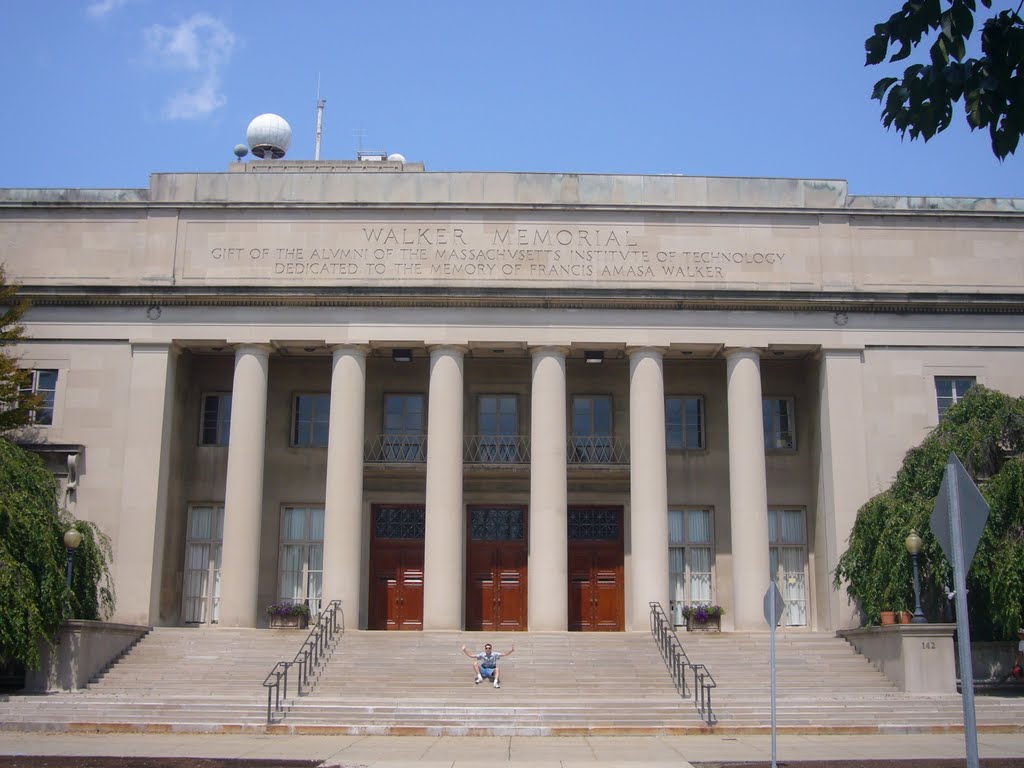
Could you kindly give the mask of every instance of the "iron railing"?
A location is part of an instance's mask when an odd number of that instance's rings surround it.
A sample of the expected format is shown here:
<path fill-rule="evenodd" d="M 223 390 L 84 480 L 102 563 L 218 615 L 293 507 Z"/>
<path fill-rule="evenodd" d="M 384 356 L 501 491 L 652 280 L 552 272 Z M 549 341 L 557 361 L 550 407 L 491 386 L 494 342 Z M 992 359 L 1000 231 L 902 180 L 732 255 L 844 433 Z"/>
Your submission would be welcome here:
<path fill-rule="evenodd" d="M 288 684 L 289 672 L 294 667 L 296 671 L 295 685 L 297 697 L 312 689 L 310 681 L 313 674 L 332 651 L 338 639 L 344 634 L 345 626 L 344 614 L 339 600 L 333 600 L 324 605 L 315 623 L 292 661 L 278 661 L 261 684 L 268 690 L 267 709 L 267 724 L 273 723 L 273 712 L 281 712 L 288 697 Z"/>
<path fill-rule="evenodd" d="M 689 697 L 686 682 L 686 669 L 693 671 L 693 682 L 694 704 L 702 720 L 710 726 L 717 722 L 712 709 L 712 697 L 711 692 L 717 685 L 705 664 L 694 663 L 690 661 L 673 627 L 659 602 L 653 601 L 649 603 L 651 630 L 679 693 L 685 698 Z"/>
<path fill-rule="evenodd" d="M 567 461 L 569 465 L 616 465 L 629 463 L 628 442 L 611 436 L 587 436 L 571 435 L 567 441 Z"/>
<path fill-rule="evenodd" d="M 364 449 L 364 458 L 367 463 L 408 463 L 419 464 L 426 461 L 426 436 L 422 434 L 388 434 L 386 435 L 375 435 L 366 439 Z"/>
<path fill-rule="evenodd" d="M 528 437 L 519 435 L 496 436 L 484 435 L 470 435 L 465 438 L 464 453 L 464 462 L 471 464 L 525 464 L 530 462 L 530 443 Z"/>

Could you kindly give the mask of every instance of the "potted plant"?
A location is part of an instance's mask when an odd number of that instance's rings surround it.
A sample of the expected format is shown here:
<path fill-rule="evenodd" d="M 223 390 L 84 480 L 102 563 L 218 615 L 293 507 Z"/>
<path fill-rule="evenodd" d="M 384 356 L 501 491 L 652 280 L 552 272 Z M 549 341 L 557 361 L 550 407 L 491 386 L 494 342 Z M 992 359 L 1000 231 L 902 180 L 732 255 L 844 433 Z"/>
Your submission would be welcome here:
<path fill-rule="evenodd" d="M 726 612 L 720 605 L 713 605 L 695 604 L 683 606 L 681 612 L 686 621 L 687 631 L 709 631 L 716 632 L 721 630 L 721 617 Z"/>
<path fill-rule="evenodd" d="M 309 606 L 303 602 L 281 602 L 274 603 L 267 607 L 266 611 L 270 618 L 270 628 L 294 628 L 303 629 L 307 628 L 310 616 Z"/>

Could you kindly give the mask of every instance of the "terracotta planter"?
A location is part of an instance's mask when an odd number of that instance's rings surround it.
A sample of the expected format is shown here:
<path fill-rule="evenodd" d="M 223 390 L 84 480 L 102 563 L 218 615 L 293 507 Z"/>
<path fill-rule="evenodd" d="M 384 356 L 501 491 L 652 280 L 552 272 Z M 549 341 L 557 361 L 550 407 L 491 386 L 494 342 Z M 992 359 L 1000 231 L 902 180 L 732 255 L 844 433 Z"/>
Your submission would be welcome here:
<path fill-rule="evenodd" d="M 899 614 L 899 624 L 908 624 L 912 623 L 913 613 L 909 611 L 900 611 Z"/>
<path fill-rule="evenodd" d="M 881 617 L 881 623 L 883 626 L 888 625 L 892 625 L 896 624 L 896 611 L 881 611 L 880 615 Z"/>
<path fill-rule="evenodd" d="M 285 616 L 275 615 L 270 615 L 270 628 L 306 629 L 308 625 L 308 616 L 299 614 L 297 615 L 289 615 Z"/>
<path fill-rule="evenodd" d="M 692 615 L 687 618 L 687 631 L 694 632 L 720 632 L 720 617 L 711 617 L 705 622 L 700 622 Z"/>

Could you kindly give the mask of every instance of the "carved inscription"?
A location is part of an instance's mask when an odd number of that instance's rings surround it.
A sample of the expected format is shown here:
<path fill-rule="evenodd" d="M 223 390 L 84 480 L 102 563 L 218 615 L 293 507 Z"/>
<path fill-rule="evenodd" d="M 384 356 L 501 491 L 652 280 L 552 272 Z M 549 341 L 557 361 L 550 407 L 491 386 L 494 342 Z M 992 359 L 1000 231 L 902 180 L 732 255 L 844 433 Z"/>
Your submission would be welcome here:
<path fill-rule="evenodd" d="M 703 241 L 674 231 L 652 234 L 641 227 L 526 226 L 494 224 L 485 226 L 467 223 L 463 226 L 365 224 L 340 228 L 335 242 L 321 242 L 323 233 L 309 234 L 286 243 L 229 242 L 230 237 L 220 237 L 200 254 L 206 277 L 245 276 L 306 280 L 378 280 L 392 278 L 404 280 L 499 282 L 540 282 L 658 284 L 722 282 L 748 274 L 767 276 L 790 268 L 789 255 L 781 248 L 752 248 L 747 245 L 707 247 Z"/>

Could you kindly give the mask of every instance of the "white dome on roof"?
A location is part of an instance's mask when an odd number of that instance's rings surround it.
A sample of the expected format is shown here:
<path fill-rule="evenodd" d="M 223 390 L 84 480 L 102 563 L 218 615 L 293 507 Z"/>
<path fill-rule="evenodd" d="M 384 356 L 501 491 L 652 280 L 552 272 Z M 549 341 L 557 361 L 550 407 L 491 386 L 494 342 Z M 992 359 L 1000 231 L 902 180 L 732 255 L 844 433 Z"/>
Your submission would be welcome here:
<path fill-rule="evenodd" d="M 387 156 L 387 160 L 390 161 L 404 163 L 406 162 L 406 158 L 402 154 L 398 153 L 393 153 Z"/>
<path fill-rule="evenodd" d="M 265 113 L 254 118 L 250 123 L 246 131 L 247 142 L 253 154 L 263 159 L 280 159 L 285 155 L 290 146 L 292 135 L 291 127 L 284 118 L 272 113 Z"/>

